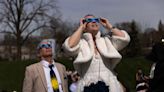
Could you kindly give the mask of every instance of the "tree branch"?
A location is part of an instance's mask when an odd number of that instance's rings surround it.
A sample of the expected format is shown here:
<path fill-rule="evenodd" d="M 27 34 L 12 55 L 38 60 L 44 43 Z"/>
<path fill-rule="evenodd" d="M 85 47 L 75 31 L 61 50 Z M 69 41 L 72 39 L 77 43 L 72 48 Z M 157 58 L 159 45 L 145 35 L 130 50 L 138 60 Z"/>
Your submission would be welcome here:
<path fill-rule="evenodd" d="M 26 35 L 22 42 L 23 45 L 24 43 L 27 39 L 28 39 L 31 34 L 38 30 L 42 28 L 47 27 L 46 25 L 41 25 L 43 26 L 40 26 L 34 29 Z"/>
<path fill-rule="evenodd" d="M 9 4 L 8 12 L 9 11 L 10 11 L 15 22 L 17 21 L 16 18 L 16 14 L 15 16 L 14 11 L 12 6 L 12 2 L 11 1 L 13 0 L 7 0 L 7 4 Z M 7 7 L 6 6 L 6 8 L 7 8 Z M 6 14 L 6 16 L 7 16 L 7 15 Z"/>

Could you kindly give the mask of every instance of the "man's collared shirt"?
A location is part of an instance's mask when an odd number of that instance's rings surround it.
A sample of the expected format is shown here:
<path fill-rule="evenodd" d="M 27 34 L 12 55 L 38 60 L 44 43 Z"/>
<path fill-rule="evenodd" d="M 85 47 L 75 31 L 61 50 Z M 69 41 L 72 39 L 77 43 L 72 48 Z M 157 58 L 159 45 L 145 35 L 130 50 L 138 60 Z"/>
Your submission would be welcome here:
<path fill-rule="evenodd" d="M 54 92 L 52 86 L 51 81 L 50 72 L 49 63 L 47 61 L 43 60 L 40 62 L 42 63 L 45 74 L 46 79 L 47 83 L 47 88 L 48 88 L 47 92 Z M 55 64 L 54 60 L 52 64 L 54 65 L 53 70 L 55 73 L 57 80 L 59 84 L 59 91 L 62 92 L 63 92 L 62 88 L 62 84 L 60 76 L 58 71 L 55 65 Z"/>

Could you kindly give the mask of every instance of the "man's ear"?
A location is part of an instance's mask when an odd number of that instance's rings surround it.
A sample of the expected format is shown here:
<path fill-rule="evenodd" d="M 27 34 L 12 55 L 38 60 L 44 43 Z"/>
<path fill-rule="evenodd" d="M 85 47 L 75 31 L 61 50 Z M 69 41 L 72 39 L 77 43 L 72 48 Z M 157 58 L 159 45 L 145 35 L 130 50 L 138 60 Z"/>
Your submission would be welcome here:
<path fill-rule="evenodd" d="M 37 57 L 40 58 L 41 58 L 41 54 L 40 49 L 37 53 Z"/>
<path fill-rule="evenodd" d="M 38 55 L 36 56 L 40 58 L 42 56 L 40 54 L 36 54 Z"/>

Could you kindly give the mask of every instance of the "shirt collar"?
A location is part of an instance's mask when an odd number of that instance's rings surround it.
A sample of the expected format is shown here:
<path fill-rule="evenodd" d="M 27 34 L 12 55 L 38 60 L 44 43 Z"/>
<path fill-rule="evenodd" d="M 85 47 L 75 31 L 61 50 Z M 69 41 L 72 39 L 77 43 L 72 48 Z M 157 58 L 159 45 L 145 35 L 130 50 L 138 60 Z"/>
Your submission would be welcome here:
<path fill-rule="evenodd" d="M 44 67 L 49 68 L 49 64 L 50 65 L 48 61 L 44 60 L 41 60 L 41 63 Z M 52 63 L 54 66 L 55 68 L 55 62 L 56 61 L 52 60 L 53 62 Z"/>

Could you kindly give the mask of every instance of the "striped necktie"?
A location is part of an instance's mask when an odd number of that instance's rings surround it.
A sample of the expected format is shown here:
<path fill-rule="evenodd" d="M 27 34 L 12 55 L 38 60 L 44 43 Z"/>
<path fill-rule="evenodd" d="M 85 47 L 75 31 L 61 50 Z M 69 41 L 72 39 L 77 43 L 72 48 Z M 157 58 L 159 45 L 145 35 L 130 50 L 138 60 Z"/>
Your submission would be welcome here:
<path fill-rule="evenodd" d="M 56 77 L 55 73 L 52 68 L 55 66 L 52 64 L 50 66 L 49 64 L 50 72 L 51 82 L 54 92 L 59 92 L 59 85 L 57 80 Z"/>

